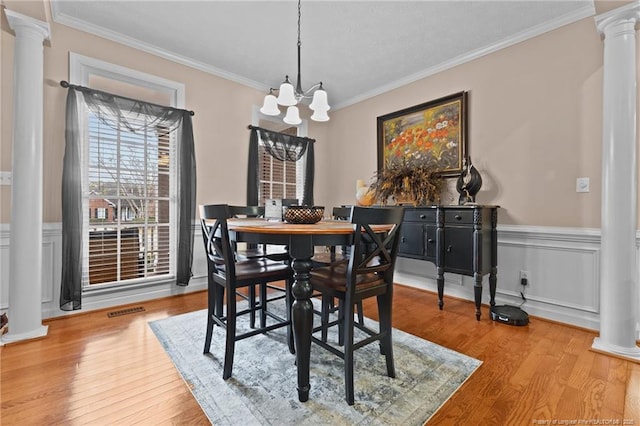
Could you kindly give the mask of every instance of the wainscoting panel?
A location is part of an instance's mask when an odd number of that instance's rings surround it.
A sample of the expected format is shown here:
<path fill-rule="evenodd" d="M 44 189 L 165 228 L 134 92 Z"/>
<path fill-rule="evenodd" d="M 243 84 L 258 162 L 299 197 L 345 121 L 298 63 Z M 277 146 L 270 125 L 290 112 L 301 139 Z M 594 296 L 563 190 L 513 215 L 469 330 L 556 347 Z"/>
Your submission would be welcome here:
<path fill-rule="evenodd" d="M 67 315 L 80 312 L 111 307 L 179 294 L 206 289 L 206 262 L 203 255 L 201 234 L 199 226 L 194 228 L 194 259 L 193 276 L 188 287 L 177 286 L 174 282 L 163 282 L 134 286 L 124 289 L 115 289 L 93 290 L 84 294 L 82 301 L 82 310 L 73 312 L 61 311 L 59 305 L 61 270 L 62 243 L 61 224 L 57 223 L 46 223 L 43 227 L 43 244 L 42 315 L 43 319 Z M 8 224 L 0 224 L 0 311 L 7 311 L 9 302 L 9 247 L 10 241 Z"/>
<path fill-rule="evenodd" d="M 498 226 L 498 262 L 496 303 L 520 306 L 529 314 L 592 329 L 599 329 L 599 288 L 600 236 L 599 230 L 587 229 L 529 227 L 520 226 Z M 396 282 L 436 291 L 436 271 L 434 265 L 428 262 L 399 258 L 396 273 Z M 473 300 L 473 279 L 469 277 L 445 273 L 445 312 L 447 295 Z M 483 303 L 489 304 L 488 275 L 483 279 Z M 527 271 L 529 286 L 523 287 L 520 282 L 520 271 Z M 484 309 L 482 314 L 488 317 L 488 310 Z"/>
<path fill-rule="evenodd" d="M 599 302 L 600 292 L 599 273 L 600 251 L 600 230 L 590 229 L 560 228 L 516 226 L 498 226 L 498 281 L 496 299 L 497 304 L 521 305 L 531 315 L 558 321 L 595 330 L 599 329 Z M 194 226 L 194 251 L 193 276 L 189 286 L 180 288 L 172 282 L 167 282 L 115 290 L 93 291 L 83 296 L 83 311 L 104 308 L 206 289 L 206 261 L 202 247 L 202 238 L 199 226 Z M 60 310 L 58 305 L 61 270 L 61 225 L 48 223 L 43 226 L 43 284 L 42 299 L 43 319 L 70 314 Z M 436 270 L 432 263 L 412 259 L 398 258 L 395 279 L 398 283 L 436 291 Z M 5 311 L 8 307 L 9 283 L 9 224 L 0 224 L 0 310 Z M 473 301 L 473 281 L 471 277 L 447 273 L 445 277 L 445 314 L 447 306 L 447 295 Z M 488 277 L 484 276 L 483 285 L 483 303 L 489 304 Z M 520 284 L 520 270 L 528 271 L 530 285 L 523 288 Z M 483 307 L 483 320 L 487 320 L 489 316 L 487 307 Z M 474 318 L 473 311 L 469 311 L 470 320 Z M 637 255 L 640 256 L 640 245 L 637 245 Z M 640 319 L 640 296 L 638 318 Z M 526 302 L 521 298 L 523 292 Z"/>

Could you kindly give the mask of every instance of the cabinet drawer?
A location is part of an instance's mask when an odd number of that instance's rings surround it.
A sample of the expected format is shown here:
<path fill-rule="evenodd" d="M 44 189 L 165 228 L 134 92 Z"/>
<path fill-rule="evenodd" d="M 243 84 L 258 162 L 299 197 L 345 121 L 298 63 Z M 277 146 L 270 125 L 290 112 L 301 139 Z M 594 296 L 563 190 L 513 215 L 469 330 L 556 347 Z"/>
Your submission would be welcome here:
<path fill-rule="evenodd" d="M 404 221 L 413 222 L 435 222 L 436 218 L 436 209 L 425 209 L 423 210 L 405 210 L 404 215 Z"/>
<path fill-rule="evenodd" d="M 445 224 L 473 224 L 474 210 L 470 209 L 462 209 L 460 210 L 445 210 Z"/>

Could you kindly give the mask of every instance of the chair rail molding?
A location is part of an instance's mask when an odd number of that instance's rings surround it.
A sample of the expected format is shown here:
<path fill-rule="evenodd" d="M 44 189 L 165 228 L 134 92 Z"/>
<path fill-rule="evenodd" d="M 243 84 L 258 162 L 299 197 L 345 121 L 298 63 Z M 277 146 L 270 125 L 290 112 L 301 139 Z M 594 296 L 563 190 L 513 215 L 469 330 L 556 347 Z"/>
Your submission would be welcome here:
<path fill-rule="evenodd" d="M 194 249 L 193 276 L 189 285 L 185 287 L 175 285 L 174 281 L 161 281 L 128 287 L 106 288 L 87 291 L 83 294 L 83 308 L 78 311 L 63 311 L 59 309 L 62 249 L 62 223 L 44 223 L 43 227 L 42 244 L 43 249 L 41 310 L 43 319 L 82 313 L 91 310 L 102 309 L 132 303 L 139 303 L 149 300 L 192 292 L 206 290 L 206 260 L 201 250 Z M 0 224 L 0 312 L 6 311 L 9 307 L 9 262 L 10 224 Z M 193 224 L 193 228 L 195 244 L 200 236 L 199 226 Z"/>
<path fill-rule="evenodd" d="M 513 225 L 498 225 L 498 254 L 496 303 L 520 306 L 531 315 L 598 331 L 600 322 L 600 243 L 601 233 L 599 229 L 525 226 Z M 397 283 L 436 291 L 436 271 L 433 265 L 425 261 L 398 258 L 395 277 Z M 473 277 L 450 274 L 445 283 L 444 311 L 448 310 L 446 296 L 451 296 L 473 301 Z M 483 281 L 483 309 L 488 309 L 488 283 L 486 277 Z M 527 271 L 529 284 L 526 288 L 520 285 L 520 271 Z M 636 257 L 640 257 L 640 233 L 636 232 Z M 636 332 L 640 337 L 640 324 L 636 324 Z M 521 291 L 526 299 L 522 298 Z"/>
<path fill-rule="evenodd" d="M 599 330 L 600 280 L 599 276 L 600 252 L 600 229 L 572 228 L 498 225 L 498 262 L 496 304 L 520 305 L 523 301 L 520 294 L 523 289 L 519 282 L 519 271 L 524 270 L 528 271 L 530 284 L 523 290 L 527 300 L 521 307 L 531 315 L 593 330 Z M 133 288 L 86 292 L 83 298 L 83 311 L 105 308 L 188 292 L 206 290 L 206 259 L 202 250 L 197 249 L 201 233 L 199 226 L 193 225 L 194 245 L 193 279 L 188 287 L 179 287 L 171 283 L 161 283 Z M 43 276 L 42 311 L 43 319 L 72 314 L 60 310 L 58 305 L 61 267 L 61 223 L 45 223 L 43 227 Z M 398 257 L 394 282 L 436 292 L 436 267 L 430 262 Z M 0 224 L 0 312 L 8 308 L 8 261 L 10 224 Z M 473 301 L 473 278 L 450 273 L 445 275 L 445 303 L 443 313 L 447 312 L 447 295 Z M 488 309 L 488 284 L 486 276 L 483 285 L 483 310 Z M 640 259 L 640 232 L 636 232 L 636 257 Z M 471 307 L 468 318 L 474 321 Z M 435 304 L 428 309 L 439 309 Z M 640 325 L 636 325 L 636 332 L 640 331 Z M 487 315 L 483 315 L 483 320 L 489 320 Z"/>

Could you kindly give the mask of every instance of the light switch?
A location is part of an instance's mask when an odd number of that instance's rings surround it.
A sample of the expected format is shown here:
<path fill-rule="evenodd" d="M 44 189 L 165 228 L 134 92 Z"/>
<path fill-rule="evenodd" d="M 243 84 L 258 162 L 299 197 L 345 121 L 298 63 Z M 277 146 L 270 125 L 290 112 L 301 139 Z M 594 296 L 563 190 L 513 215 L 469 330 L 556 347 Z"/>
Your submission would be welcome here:
<path fill-rule="evenodd" d="M 10 186 L 12 183 L 12 172 L 8 171 L 0 171 L 0 185 L 6 185 Z"/>
<path fill-rule="evenodd" d="M 588 177 L 581 177 L 576 179 L 576 192 L 581 193 L 586 193 L 590 191 L 590 181 Z"/>

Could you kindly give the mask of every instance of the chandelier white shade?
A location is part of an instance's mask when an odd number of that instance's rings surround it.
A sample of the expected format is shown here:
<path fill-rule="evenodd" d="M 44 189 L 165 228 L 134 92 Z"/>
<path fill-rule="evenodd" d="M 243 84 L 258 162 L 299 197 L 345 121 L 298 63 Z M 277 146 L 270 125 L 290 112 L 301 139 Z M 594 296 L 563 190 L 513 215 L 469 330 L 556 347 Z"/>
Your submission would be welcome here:
<path fill-rule="evenodd" d="M 266 115 L 273 116 L 281 114 L 279 109 L 276 96 L 270 93 L 265 97 L 263 105 L 260 112 Z"/>
<path fill-rule="evenodd" d="M 291 106 L 287 108 L 287 112 L 283 120 L 285 123 L 293 125 L 297 125 L 301 123 L 301 119 L 299 115 L 299 111 L 298 107 L 294 106 Z"/>
<path fill-rule="evenodd" d="M 328 121 L 329 117 L 327 113 L 330 108 L 327 97 L 327 92 L 323 89 L 322 82 L 316 84 L 304 92 L 301 85 L 300 60 L 301 43 L 300 36 L 301 7 L 300 0 L 298 0 L 298 35 L 297 48 L 298 70 L 296 87 L 290 81 L 288 75 L 278 89 L 270 89 L 269 94 L 266 95 L 260 112 L 266 115 L 275 116 L 280 115 L 281 112 L 278 106 L 288 107 L 283 121 L 288 124 L 297 125 L 301 123 L 298 107 L 296 105 L 304 99 L 312 98 L 309 108 L 314 111 L 310 118 L 315 121 Z M 272 93 L 275 91 L 279 92 L 277 97 Z"/>

